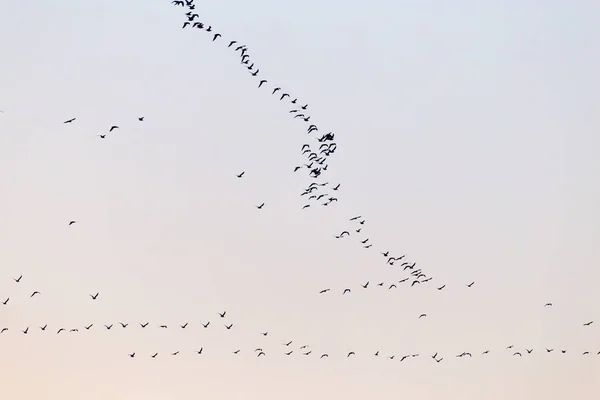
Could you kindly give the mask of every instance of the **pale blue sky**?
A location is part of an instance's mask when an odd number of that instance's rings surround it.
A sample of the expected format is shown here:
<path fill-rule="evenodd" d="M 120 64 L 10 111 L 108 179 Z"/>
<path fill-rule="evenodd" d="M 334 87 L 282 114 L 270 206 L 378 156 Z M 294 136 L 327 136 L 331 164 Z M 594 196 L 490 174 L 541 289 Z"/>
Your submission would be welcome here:
<path fill-rule="evenodd" d="M 199 18 L 224 37 L 212 44 L 210 34 L 181 29 L 183 11 L 164 0 L 53 1 L 4 2 L 0 6 L 0 205 L 0 299 L 12 298 L 0 311 L 0 326 L 11 329 L 0 336 L 1 393 L 10 399 L 195 399 L 201 396 L 223 399 L 396 399 L 404 395 L 420 399 L 598 399 L 600 356 L 581 357 L 582 351 L 600 352 L 599 240 L 600 236 L 599 132 L 600 4 L 593 1 L 417 2 L 308 0 L 298 3 L 259 0 L 198 3 Z M 298 196 L 311 181 L 291 170 L 303 161 L 298 151 L 307 138 L 304 125 L 288 117 L 287 107 L 258 86 L 226 44 L 235 39 L 246 45 L 262 76 L 308 104 L 312 119 L 323 132 L 335 131 L 338 146 L 325 180 L 340 182 L 339 203 L 330 208 L 299 210 L 304 201 Z M 395 282 L 405 274 L 386 265 L 377 250 L 404 254 L 435 277 L 428 287 L 392 290 L 361 289 L 359 283 Z M 365 251 L 354 241 L 333 239 L 356 213 L 366 217 L 365 232 L 376 245 Z M 330 360 L 283 355 L 283 342 L 291 340 L 330 354 Z M 535 349 L 533 355 L 517 360 L 503 350 L 508 344 Z M 57 327 L 80 328 L 94 322 L 96 330 L 56 336 Z M 167 323 L 170 329 L 141 331 L 137 322 Z M 227 332 L 216 312 L 226 310 L 234 328 Z M 133 324 L 126 330 L 101 328 L 121 320 Z M 102 141 L 98 136 L 115 124 L 122 128 Z M 375 350 L 398 357 L 393 361 L 371 357 Z M 570 350 L 566 355 L 545 354 L 544 347 Z M 258 360 L 248 353 L 263 347 L 268 356 Z M 399 356 L 419 352 L 421 357 L 400 363 Z M 453 357 L 464 350 L 475 354 L 470 361 Z M 446 358 L 439 365 L 428 357 L 437 351 Z M 333 289 L 326 297 L 315 294 L 325 286 Z M 100 291 L 100 298 L 93 303 L 87 294 Z M 200 359 L 192 352 L 201 346 L 206 352 Z M 353 287 L 352 295 L 340 296 L 344 287 Z M 352 361 L 344 357 L 351 349 L 358 354 Z M 209 319 L 212 326 L 204 331 L 199 324 Z M 492 349 L 487 359 L 478 356 L 484 349 Z M 42 334 L 36 326 L 47 324 L 49 332 Z M 170 327 L 189 322 L 186 331 Z M 11 279 L 25 275 L 19 286 Z M 35 289 L 43 295 L 29 299 Z M 61 122 L 78 117 L 70 126 Z"/>

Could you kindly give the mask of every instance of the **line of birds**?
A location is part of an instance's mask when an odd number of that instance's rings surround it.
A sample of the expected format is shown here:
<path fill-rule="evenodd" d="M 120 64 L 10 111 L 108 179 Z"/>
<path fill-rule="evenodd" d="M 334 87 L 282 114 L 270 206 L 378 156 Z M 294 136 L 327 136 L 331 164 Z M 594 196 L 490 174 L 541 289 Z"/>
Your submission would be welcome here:
<path fill-rule="evenodd" d="M 299 352 L 295 353 L 294 350 L 278 352 L 279 355 L 292 356 L 292 354 L 299 354 L 303 356 L 309 356 L 313 354 L 313 351 L 307 345 L 301 347 Z M 392 354 L 385 357 L 390 360 L 398 359 L 400 363 L 411 358 L 419 357 L 421 354 L 412 354 L 412 353 L 399 356 Z M 513 356 L 523 357 L 523 354 L 528 355 L 532 354 L 535 349 L 525 349 L 525 353 L 516 350 L 512 355 Z M 254 349 L 253 353 L 258 358 L 261 356 L 266 356 L 266 352 L 261 347 Z M 437 363 L 443 362 L 444 358 L 436 352 L 436 353 L 430 356 Z M 463 352 L 454 356 L 456 358 L 473 357 L 470 352 Z M 346 354 L 345 358 L 352 358 L 358 355 L 353 351 L 351 351 Z M 204 346 L 193 352 L 198 355 L 202 355 L 204 350 Z M 321 359 L 330 357 L 328 353 L 321 353 L 319 357 Z M 380 350 L 371 355 L 373 356 L 382 358 L 385 356 L 380 355 Z M 592 355 L 594 353 L 586 350 L 581 353 L 581 355 Z M 237 355 L 241 353 L 241 349 L 232 350 L 232 354 Z M 156 352 L 148 357 L 155 359 L 160 353 Z M 546 354 L 554 352 L 554 349 L 545 348 Z M 490 354 L 490 350 L 486 350 L 481 353 L 481 356 Z M 136 356 L 136 352 L 127 354 L 130 358 L 134 358 Z M 172 356 L 176 356 L 180 354 L 180 350 L 170 354 Z M 560 350 L 560 354 L 566 354 L 567 350 L 564 349 Z M 600 350 L 595 354 L 600 356 Z M 284 344 L 284 346 L 289 346 L 288 344 Z M 509 346 L 509 348 L 513 348 L 513 346 Z"/>
<path fill-rule="evenodd" d="M 335 135 L 333 131 L 316 138 L 319 148 L 315 149 L 308 143 L 302 144 L 301 151 L 308 163 L 294 167 L 294 173 L 304 168 L 309 171 L 308 175 L 312 178 L 320 178 L 324 172 L 328 170 L 329 164 L 325 161 L 337 150 L 337 144 L 334 140 Z M 213 33 L 212 39 L 213 43 L 224 36 L 220 33 L 213 32 L 213 26 L 199 21 L 199 15 L 195 12 L 196 6 L 193 0 L 172 0 L 173 5 L 187 9 L 182 28 L 194 29 Z M 308 196 L 308 202 L 303 205 L 301 209 L 307 209 L 313 206 L 312 201 L 322 201 L 321 206 L 328 206 L 334 202 L 338 202 L 338 198 L 328 193 L 320 193 L 329 188 L 336 192 L 340 187 L 340 183 L 331 186 L 328 182 L 320 183 L 313 181 L 299 196 Z M 308 135 L 319 132 L 318 126 L 311 122 L 311 116 L 307 115 L 308 103 L 297 107 L 298 100 L 278 86 L 274 86 L 271 91 L 271 95 L 277 95 L 280 91 L 279 101 L 283 101 L 287 98 L 294 107 L 289 112 L 295 119 L 299 119 L 308 125 L 307 130 Z M 258 88 L 262 88 L 268 83 L 267 79 L 259 77 L 259 69 L 252 60 L 247 46 L 240 43 L 236 40 L 230 40 L 226 46 L 240 55 L 240 63 L 249 71 L 250 75 L 259 79 Z M 334 237 L 340 239 L 350 235 L 350 230 L 360 234 L 366 219 L 360 219 L 358 229 L 346 230 Z M 368 237 L 359 240 L 363 248 L 370 249 L 373 245 Z M 260 210 L 266 206 L 264 202 L 255 207 Z M 236 175 L 239 179 L 244 176 L 245 170 Z M 422 277 L 426 280 L 432 279 L 423 273 Z M 350 221 L 355 221 L 362 217 L 350 218 Z M 389 256 L 389 251 L 385 250 L 384 254 Z M 393 262 L 388 260 L 388 264 L 393 266 Z"/>
<path fill-rule="evenodd" d="M 101 293 L 97 292 L 89 295 L 92 300 L 98 300 Z M 22 282 L 23 276 L 22 274 L 17 278 L 13 278 L 13 281 L 18 284 Z M 592 320 L 587 322 L 583 323 L 583 327 L 589 327 L 595 322 Z M 226 318 L 227 311 L 218 312 L 218 315 L 222 318 Z M 365 284 L 361 284 L 362 289 L 367 289 L 370 284 L 369 280 Z M 203 321 L 201 324 L 204 328 L 208 328 L 211 322 L 209 321 L 205 323 Z M 330 288 L 320 290 L 319 294 L 324 294 L 330 291 Z M 41 295 L 40 291 L 34 291 L 30 296 L 31 298 L 37 295 Z M 141 328 L 145 328 L 149 326 L 149 322 L 139 324 Z M 223 325 L 228 330 L 232 329 L 233 323 Z M 122 328 L 126 328 L 130 325 L 127 323 L 119 322 Z M 187 322 L 180 326 L 181 330 L 188 327 L 189 323 Z M 10 297 L 4 301 L 0 301 L 5 306 L 7 306 L 10 299 Z M 421 313 L 418 317 L 418 319 L 427 317 L 427 313 Z M 108 331 L 113 327 L 113 323 L 109 325 L 103 325 Z M 553 303 L 549 302 L 544 304 L 544 308 L 553 306 Z M 472 282 L 465 285 L 467 288 L 471 288 L 476 282 Z M 350 293 L 352 289 L 346 288 L 342 294 Z M 92 324 L 83 327 L 87 330 L 92 328 L 94 324 Z M 46 331 L 47 325 L 39 326 L 42 331 Z M 67 330 L 66 328 L 60 328 L 56 333 L 60 333 Z M 164 325 L 159 325 L 159 328 L 165 329 L 169 326 L 162 324 Z M 396 284 L 392 284 L 388 289 L 396 288 Z M 72 332 L 78 332 L 77 328 L 68 330 Z M 265 336 L 268 336 L 268 331 L 260 333 Z M 407 282 L 409 278 L 406 278 L 398 282 Z M 383 281 L 376 286 L 383 287 L 384 285 Z M 5 332 L 9 328 L 2 328 L 1 333 Z M 23 333 L 27 334 L 29 328 L 26 328 Z M 437 290 L 441 290 L 445 287 L 438 287 Z M 414 286 L 414 280 L 411 286 Z"/>
<path fill-rule="evenodd" d="M 289 347 L 293 344 L 293 340 L 281 344 L 287 348 L 285 351 L 275 351 L 277 354 L 289 356 L 293 354 L 299 354 L 303 356 L 311 356 L 313 352 L 309 345 L 304 345 L 296 349 Z M 508 345 L 505 350 L 513 350 L 512 356 L 522 357 L 525 355 L 530 355 L 534 352 L 533 348 L 525 348 L 522 350 L 517 350 L 514 345 Z M 105 328 L 102 330 L 109 331 L 120 326 L 120 329 L 125 329 L 129 327 L 131 323 L 119 321 L 117 325 L 113 323 L 109 324 L 97 325 Z M 397 359 L 402 362 L 410 358 L 418 357 L 420 355 L 411 353 L 398 356 L 393 353 L 385 357 L 391 360 Z M 74 333 L 79 332 L 79 328 L 69 328 L 59 327 L 56 332 L 57 335 L 64 332 Z M 262 347 L 258 347 L 253 351 L 257 358 L 268 355 Z M 177 324 L 175 329 L 188 330 L 192 327 L 187 321 L 182 324 Z M 445 359 L 437 352 L 430 357 L 439 364 Z M 455 355 L 456 358 L 473 357 L 472 353 L 468 351 L 464 351 L 459 354 Z M 133 326 L 139 325 L 140 329 L 147 329 L 152 325 L 148 322 L 139 322 Z M 100 297 L 100 292 L 88 294 L 92 301 L 97 301 Z M 208 329 L 211 324 L 210 320 L 206 322 L 199 322 L 203 329 Z M 38 327 L 40 332 L 46 332 L 49 328 L 48 323 Z M 24 335 L 30 335 L 30 327 L 28 326 L 20 330 Z M 0 338 L 4 337 L 9 328 L 5 327 L 0 329 Z M 82 327 L 84 331 L 89 331 L 96 325 L 93 323 Z M 221 319 L 225 319 L 228 311 L 216 312 Z M 231 330 L 235 324 L 232 323 L 224 323 L 225 330 Z M 12 279 L 17 284 L 21 284 L 23 279 L 22 273 L 19 277 Z M 155 325 L 158 329 L 168 329 L 168 324 L 159 324 Z M 319 359 L 329 358 L 329 352 L 320 353 Z M 202 355 L 205 347 L 200 347 L 200 349 L 193 351 L 198 355 Z M 347 353 L 346 359 L 357 355 L 353 350 Z M 269 337 L 269 330 L 258 333 L 263 337 Z M 580 354 L 584 356 L 594 354 L 586 349 Z M 554 348 L 544 348 L 547 354 L 554 352 Z M 481 352 L 481 357 L 491 353 L 489 349 Z M 176 356 L 180 354 L 179 349 L 169 354 L 172 356 Z M 135 358 L 137 352 L 128 353 L 129 358 Z M 590 321 L 583 324 L 583 326 L 587 327 L 592 325 L 594 321 Z M 239 354 L 242 350 L 238 348 L 231 353 L 235 355 Z M 160 354 L 156 352 L 148 356 L 154 359 Z M 552 307 L 553 303 L 545 303 L 543 307 Z M 561 354 L 566 354 L 568 350 L 564 349 L 559 350 Z M 372 354 L 377 357 L 381 354 L 379 350 Z M 369 281 L 361 286 L 366 289 L 369 285 Z M 419 315 L 419 319 L 428 316 L 424 313 Z M 475 284 L 473 282 L 465 286 L 471 287 Z M 31 296 L 41 293 L 36 291 Z M 327 288 L 320 293 L 328 292 Z M 600 356 L 600 350 L 595 354 Z M 7 305 L 8 299 L 3 304 Z"/>

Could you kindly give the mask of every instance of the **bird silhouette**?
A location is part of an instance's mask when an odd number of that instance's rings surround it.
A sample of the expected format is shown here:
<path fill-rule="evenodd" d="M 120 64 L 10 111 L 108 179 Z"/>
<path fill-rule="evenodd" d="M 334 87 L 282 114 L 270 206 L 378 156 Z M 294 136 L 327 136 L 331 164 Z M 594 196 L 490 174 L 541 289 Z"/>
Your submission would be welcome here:
<path fill-rule="evenodd" d="M 93 299 L 91 300 L 96 300 L 98 298 L 99 294 L 99 293 L 94 294 L 96 295 L 91 295 L 90 293 L 90 297 Z"/>
<path fill-rule="evenodd" d="M 65 123 L 63 124 L 71 123 L 76 120 L 76 118 L 72 118 L 63 122 Z"/>
<path fill-rule="evenodd" d="M 264 202 L 258 206 L 255 207 L 258 209 L 262 209 L 264 207 L 265 203 Z"/>
<path fill-rule="evenodd" d="M 242 178 L 243 174 L 244 176 L 245 171 L 242 171 L 240 174 L 236 175 L 238 178 Z"/>
<path fill-rule="evenodd" d="M 33 297 L 37 294 L 42 294 L 38 291 L 34 291 L 30 296 L 31 297 Z"/>
<path fill-rule="evenodd" d="M 221 318 L 224 318 L 226 314 L 226 311 L 225 311 L 221 313 L 218 313 Z"/>
<path fill-rule="evenodd" d="M 109 132 L 111 132 L 116 129 L 119 129 L 119 126 L 114 125 L 110 128 Z"/>
<path fill-rule="evenodd" d="M 229 324 L 231 325 L 225 325 L 226 329 L 229 330 L 232 328 L 233 324 Z"/>
<path fill-rule="evenodd" d="M 15 279 L 13 277 L 13 279 L 16 283 L 20 283 L 20 282 L 23 277 L 23 275 L 20 275 L 19 277 Z"/>
<path fill-rule="evenodd" d="M 589 326 L 595 321 L 590 321 L 588 322 L 583 324 L 583 326 Z"/>

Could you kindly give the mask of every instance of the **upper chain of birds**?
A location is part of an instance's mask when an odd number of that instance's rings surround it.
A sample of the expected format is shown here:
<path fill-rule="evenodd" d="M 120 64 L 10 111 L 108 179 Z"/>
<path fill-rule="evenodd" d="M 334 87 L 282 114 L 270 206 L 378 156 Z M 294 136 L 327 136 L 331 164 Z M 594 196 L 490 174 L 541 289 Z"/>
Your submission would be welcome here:
<path fill-rule="evenodd" d="M 308 143 L 303 144 L 301 148 L 302 155 L 306 156 L 307 160 L 305 164 L 293 167 L 294 172 L 304 169 L 309 170 L 308 175 L 312 178 L 320 178 L 324 172 L 328 170 L 327 159 L 337 151 L 337 145 L 334 141 L 335 134 L 332 132 L 321 135 L 316 139 L 319 147 L 315 149 Z M 308 209 L 316 203 L 322 206 L 328 206 L 338 201 L 338 197 L 333 193 L 338 191 L 341 185 L 340 183 L 334 184 L 313 182 L 299 195 L 306 198 L 307 202 L 301 208 Z M 307 124 L 307 134 L 318 134 L 319 130 L 318 126 L 311 121 L 311 116 L 307 114 L 308 104 L 300 105 L 297 98 L 293 98 L 279 86 L 273 85 L 271 95 L 278 97 L 279 101 L 288 101 L 292 106 L 288 113 L 293 117 Z M 186 18 L 181 28 L 195 29 L 211 33 L 213 42 L 224 39 L 222 34 L 214 31 L 212 26 L 197 20 L 201 17 L 195 12 L 196 6 L 193 0 L 176 0 L 171 3 L 187 9 Z M 257 88 L 265 88 L 269 81 L 259 76 L 260 71 L 251 58 L 247 46 L 235 40 L 226 41 L 227 47 L 240 55 L 240 64 L 249 71 L 249 75 L 259 80 Z M 335 236 L 338 240 L 354 234 L 360 234 L 366 221 L 360 216 L 350 218 L 350 222 L 357 222 L 359 226 L 345 230 Z M 431 281 L 433 278 L 426 275 L 420 268 L 411 284 L 412 286 Z M 381 253 L 386 257 L 388 265 L 392 265 L 406 256 L 395 257 L 387 250 Z M 369 249 L 374 245 L 369 238 L 363 237 L 357 240 L 364 249 Z M 255 207 L 261 211 L 265 206 L 264 202 Z M 241 179 L 245 174 L 245 170 L 236 175 Z M 411 265 L 414 269 L 415 263 L 411 264 L 404 262 L 401 267 Z M 343 293 L 349 293 L 349 289 L 345 288 Z"/>

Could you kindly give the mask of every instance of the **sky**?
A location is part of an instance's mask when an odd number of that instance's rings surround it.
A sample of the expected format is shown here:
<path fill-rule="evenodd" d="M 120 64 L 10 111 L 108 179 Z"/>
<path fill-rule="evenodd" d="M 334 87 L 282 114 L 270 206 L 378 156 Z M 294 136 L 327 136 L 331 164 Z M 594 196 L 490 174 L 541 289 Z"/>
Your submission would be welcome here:
<path fill-rule="evenodd" d="M 211 33 L 181 28 L 185 11 L 166 0 L 38 1 L 0 3 L 0 231 L 0 301 L 0 330 L 0 369 L 2 397 L 13 399 L 228 399 L 396 399 L 404 395 L 419 399 L 597 399 L 600 394 L 600 295 L 596 286 L 600 278 L 600 182 L 599 136 L 600 4 L 594 1 L 556 1 L 452 2 L 306 0 L 300 4 L 270 0 L 197 3 L 198 19 L 224 36 L 213 43 Z M 334 132 L 338 147 L 322 180 L 341 185 L 334 205 L 301 210 L 306 198 L 299 195 L 313 180 L 292 170 L 304 162 L 299 149 L 307 142 L 306 125 L 288 115 L 289 105 L 270 94 L 277 85 L 305 104 L 320 133 Z M 408 273 L 387 264 L 380 253 L 388 250 L 415 263 L 434 279 L 427 284 L 386 289 Z M 228 44 L 231 39 L 244 44 L 268 84 L 260 89 Z M 348 220 L 358 214 L 366 219 L 362 234 L 339 240 L 333 236 L 356 227 Z M 365 250 L 357 240 L 369 237 L 374 247 Z M 309 345 L 314 354 L 302 357 L 301 345 Z M 525 356 L 513 358 L 509 344 Z M 80 332 L 55 334 L 60 327 Z M 255 349 L 262 348 L 266 355 L 257 359 Z"/>

